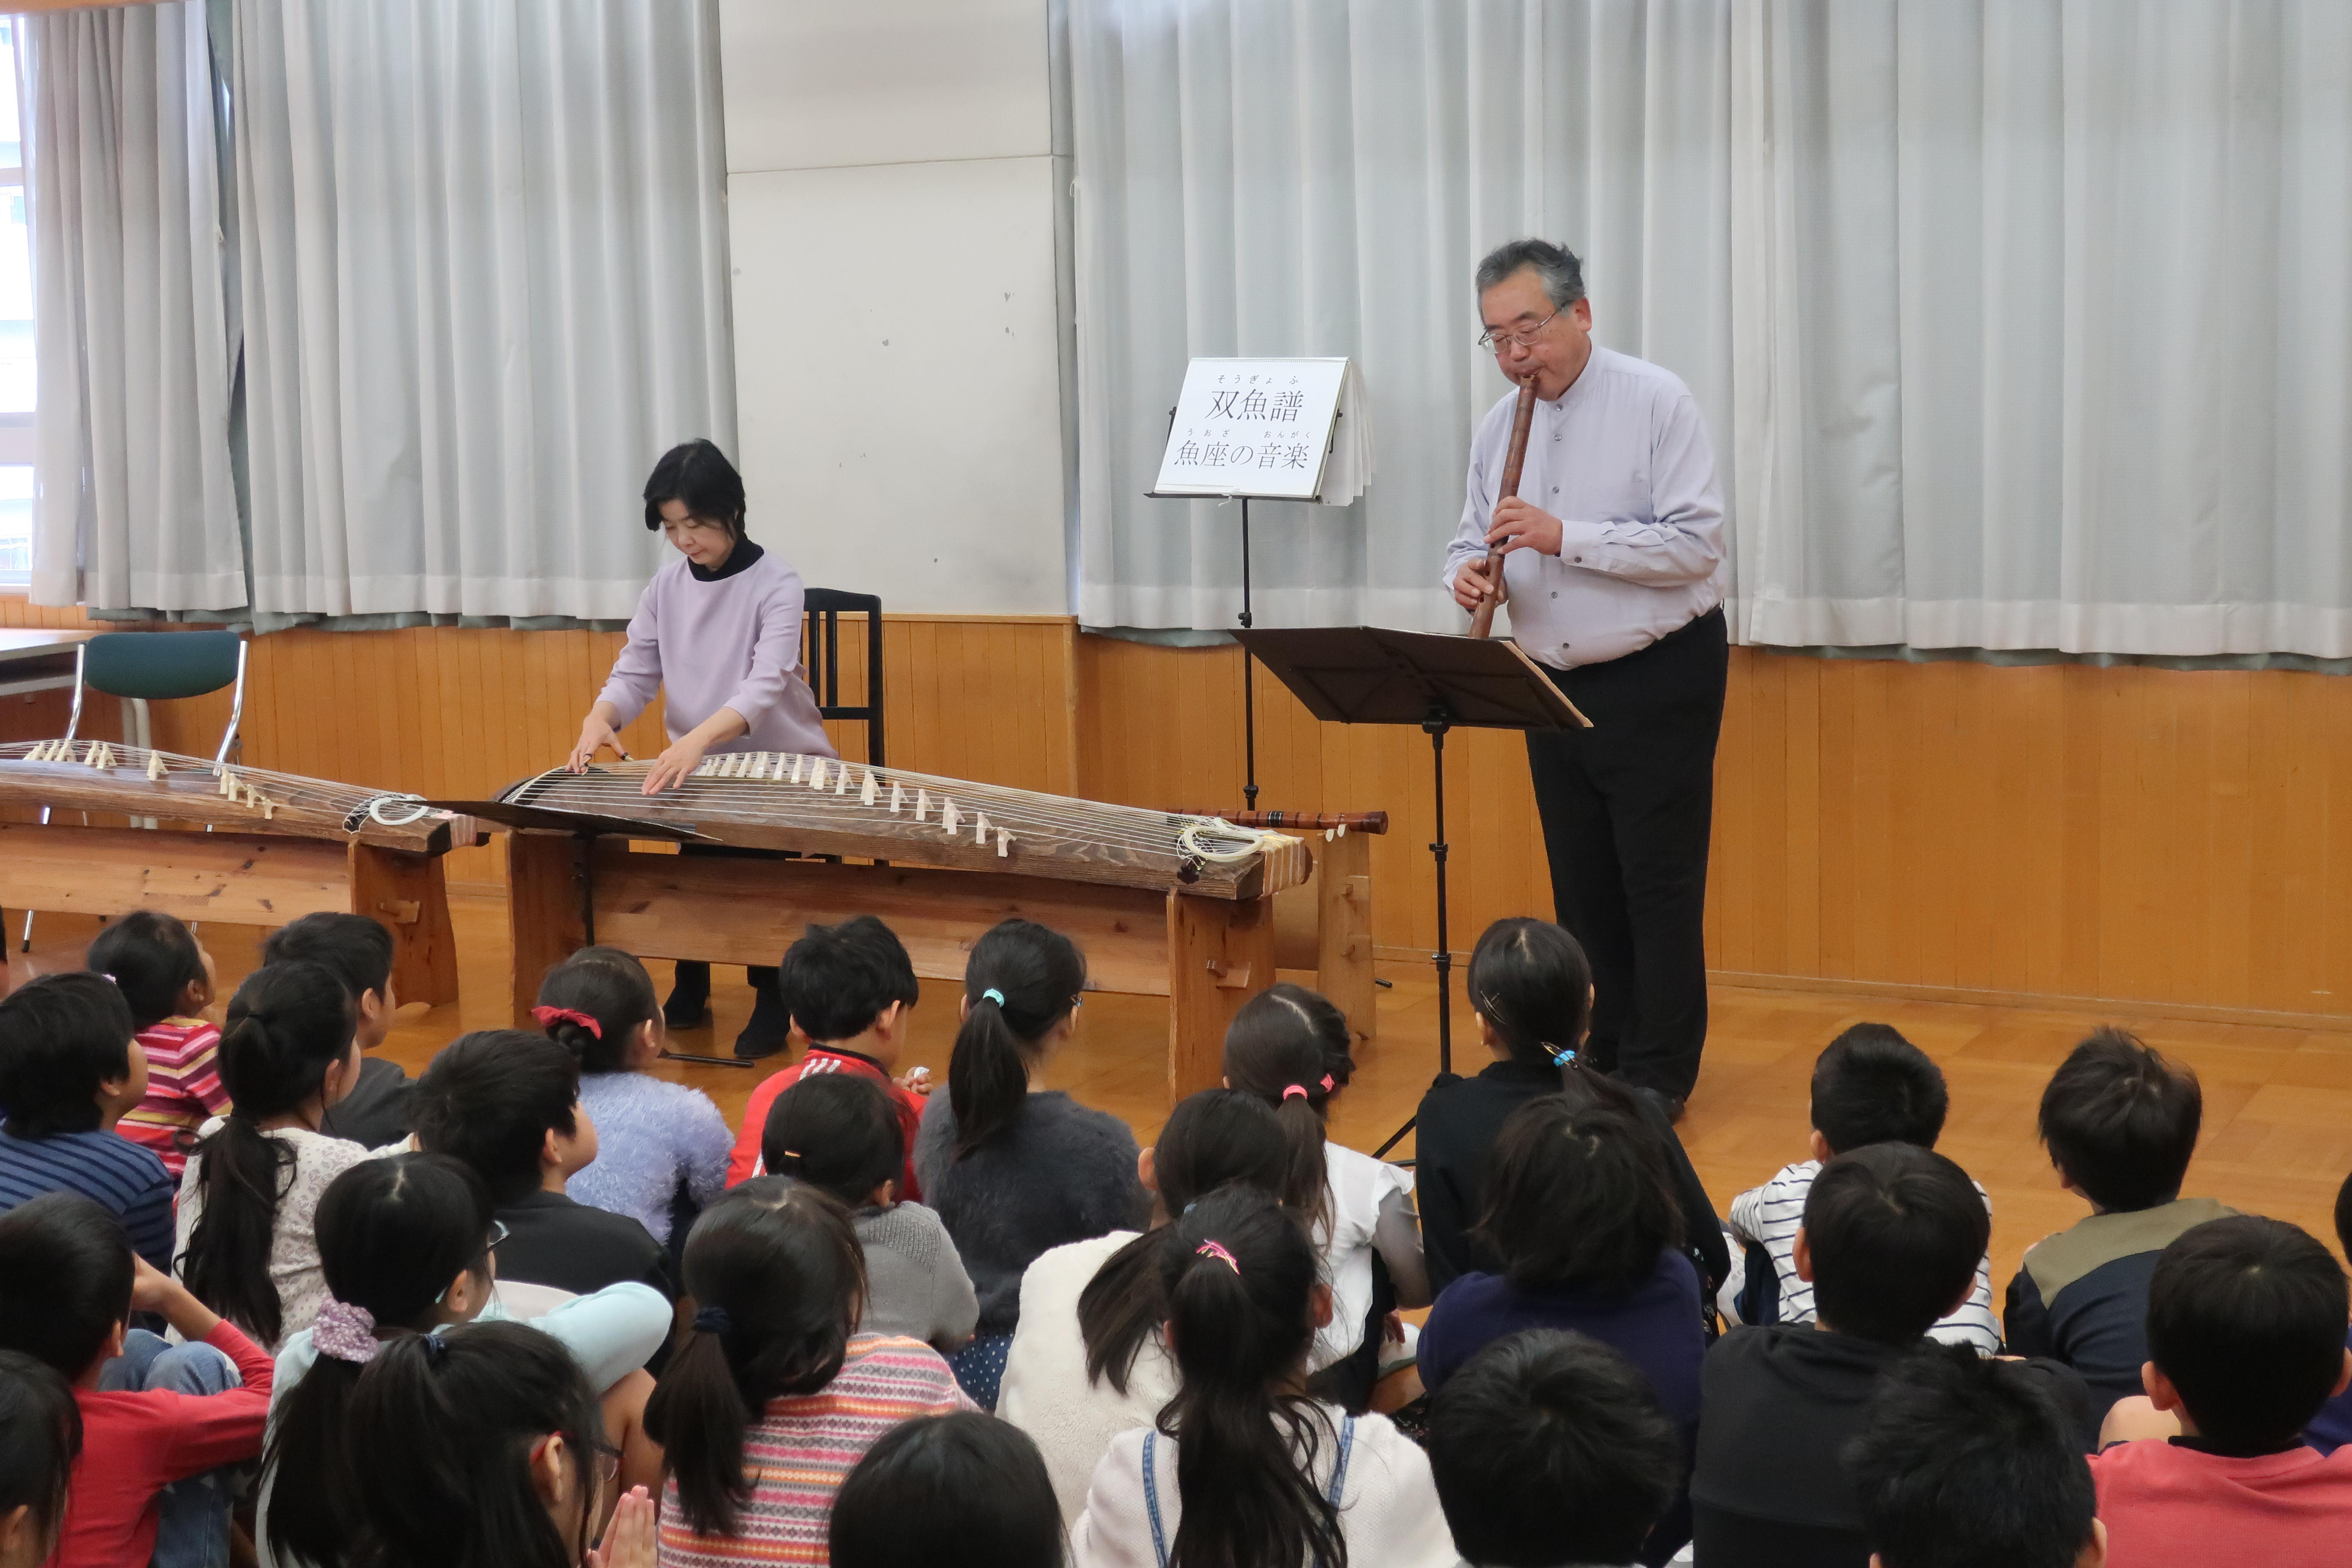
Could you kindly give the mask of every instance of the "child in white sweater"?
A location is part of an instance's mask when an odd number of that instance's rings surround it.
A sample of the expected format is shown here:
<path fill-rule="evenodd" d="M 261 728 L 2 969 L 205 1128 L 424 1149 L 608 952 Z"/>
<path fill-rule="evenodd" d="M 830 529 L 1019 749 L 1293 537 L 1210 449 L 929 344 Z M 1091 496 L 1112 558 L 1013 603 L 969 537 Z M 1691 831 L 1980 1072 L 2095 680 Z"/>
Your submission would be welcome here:
<path fill-rule="evenodd" d="M 1380 1415 L 1352 1415 L 1300 1392 L 1312 1340 L 1331 1315 L 1331 1289 L 1319 1279 L 1315 1251 L 1299 1219 L 1262 1193 L 1228 1186 L 1154 1235 L 1181 1388 L 1154 1426 L 1121 1434 L 1097 1466 L 1071 1542 L 1075 1568 L 1160 1568 L 1171 1560 L 1329 1568 L 1343 1553 L 1349 1568 L 1454 1568 L 1459 1561 L 1423 1452 Z"/>

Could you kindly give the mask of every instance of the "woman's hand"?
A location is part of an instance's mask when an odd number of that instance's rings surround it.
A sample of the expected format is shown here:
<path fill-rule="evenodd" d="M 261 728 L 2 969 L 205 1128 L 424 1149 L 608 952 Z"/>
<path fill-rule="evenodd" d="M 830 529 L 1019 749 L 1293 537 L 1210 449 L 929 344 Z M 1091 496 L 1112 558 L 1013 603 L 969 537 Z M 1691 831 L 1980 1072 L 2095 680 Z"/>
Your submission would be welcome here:
<path fill-rule="evenodd" d="M 583 721 L 580 736 L 566 763 L 567 770 L 575 773 L 583 773 L 600 750 L 608 747 L 622 759 L 626 760 L 627 754 L 616 731 L 603 711 L 601 704 Z"/>
<path fill-rule="evenodd" d="M 587 1553 L 586 1568 L 656 1568 L 656 1507 L 646 1487 L 635 1487 L 619 1500 L 599 1547 Z"/>
<path fill-rule="evenodd" d="M 696 733 L 690 733 L 673 743 L 657 757 L 648 771 L 642 788 L 643 795 L 653 795 L 684 781 L 702 763 L 707 747 Z"/>

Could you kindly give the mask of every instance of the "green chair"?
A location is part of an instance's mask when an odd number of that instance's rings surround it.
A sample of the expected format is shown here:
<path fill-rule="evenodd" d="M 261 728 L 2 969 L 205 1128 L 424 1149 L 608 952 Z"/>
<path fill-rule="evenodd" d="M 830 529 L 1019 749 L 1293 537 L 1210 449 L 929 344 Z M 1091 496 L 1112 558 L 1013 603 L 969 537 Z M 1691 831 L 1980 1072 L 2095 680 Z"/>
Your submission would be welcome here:
<path fill-rule="evenodd" d="M 148 702 L 202 696 L 233 686 L 231 714 L 214 760 L 216 765 L 227 763 L 237 751 L 247 663 L 246 640 L 228 630 L 102 633 L 89 639 L 78 648 L 76 682 L 65 740 L 76 739 L 87 690 L 114 697 L 122 702 L 124 744 L 144 749 L 152 744 Z M 30 951 L 34 915 L 27 911 L 21 938 L 24 950 Z M 153 827 L 153 819 L 134 819 L 141 826 Z M 47 824 L 50 814 L 45 806 L 40 819 Z"/>

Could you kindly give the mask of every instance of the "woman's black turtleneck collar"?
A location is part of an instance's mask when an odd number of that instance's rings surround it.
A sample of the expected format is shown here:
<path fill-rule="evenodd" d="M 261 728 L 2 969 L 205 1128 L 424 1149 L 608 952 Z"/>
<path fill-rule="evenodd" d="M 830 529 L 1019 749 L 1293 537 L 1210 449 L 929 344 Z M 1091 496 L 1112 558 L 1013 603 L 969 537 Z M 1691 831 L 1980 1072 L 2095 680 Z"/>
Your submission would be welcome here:
<path fill-rule="evenodd" d="M 714 572 L 688 560 L 690 576 L 697 582 L 708 583 L 720 581 L 740 574 L 756 563 L 764 554 L 762 547 L 745 537 L 738 540 L 724 563 Z"/>

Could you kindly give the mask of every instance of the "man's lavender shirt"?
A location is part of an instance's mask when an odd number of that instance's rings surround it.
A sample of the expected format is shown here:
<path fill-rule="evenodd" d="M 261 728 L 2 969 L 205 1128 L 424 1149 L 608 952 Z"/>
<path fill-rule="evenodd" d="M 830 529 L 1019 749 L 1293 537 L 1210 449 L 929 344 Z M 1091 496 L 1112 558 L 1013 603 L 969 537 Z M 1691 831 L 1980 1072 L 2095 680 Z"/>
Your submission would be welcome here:
<path fill-rule="evenodd" d="M 746 541 L 738 543 L 735 554 L 756 552 L 746 565 L 705 574 L 682 554 L 659 569 L 642 594 L 626 642 L 599 698 L 617 710 L 616 730 L 633 721 L 660 690 L 666 697 L 665 727 L 674 742 L 727 706 L 751 725 L 746 734 L 712 751 L 772 751 L 833 756 L 813 695 L 798 668 L 804 594 L 801 577 L 788 563 Z"/>

